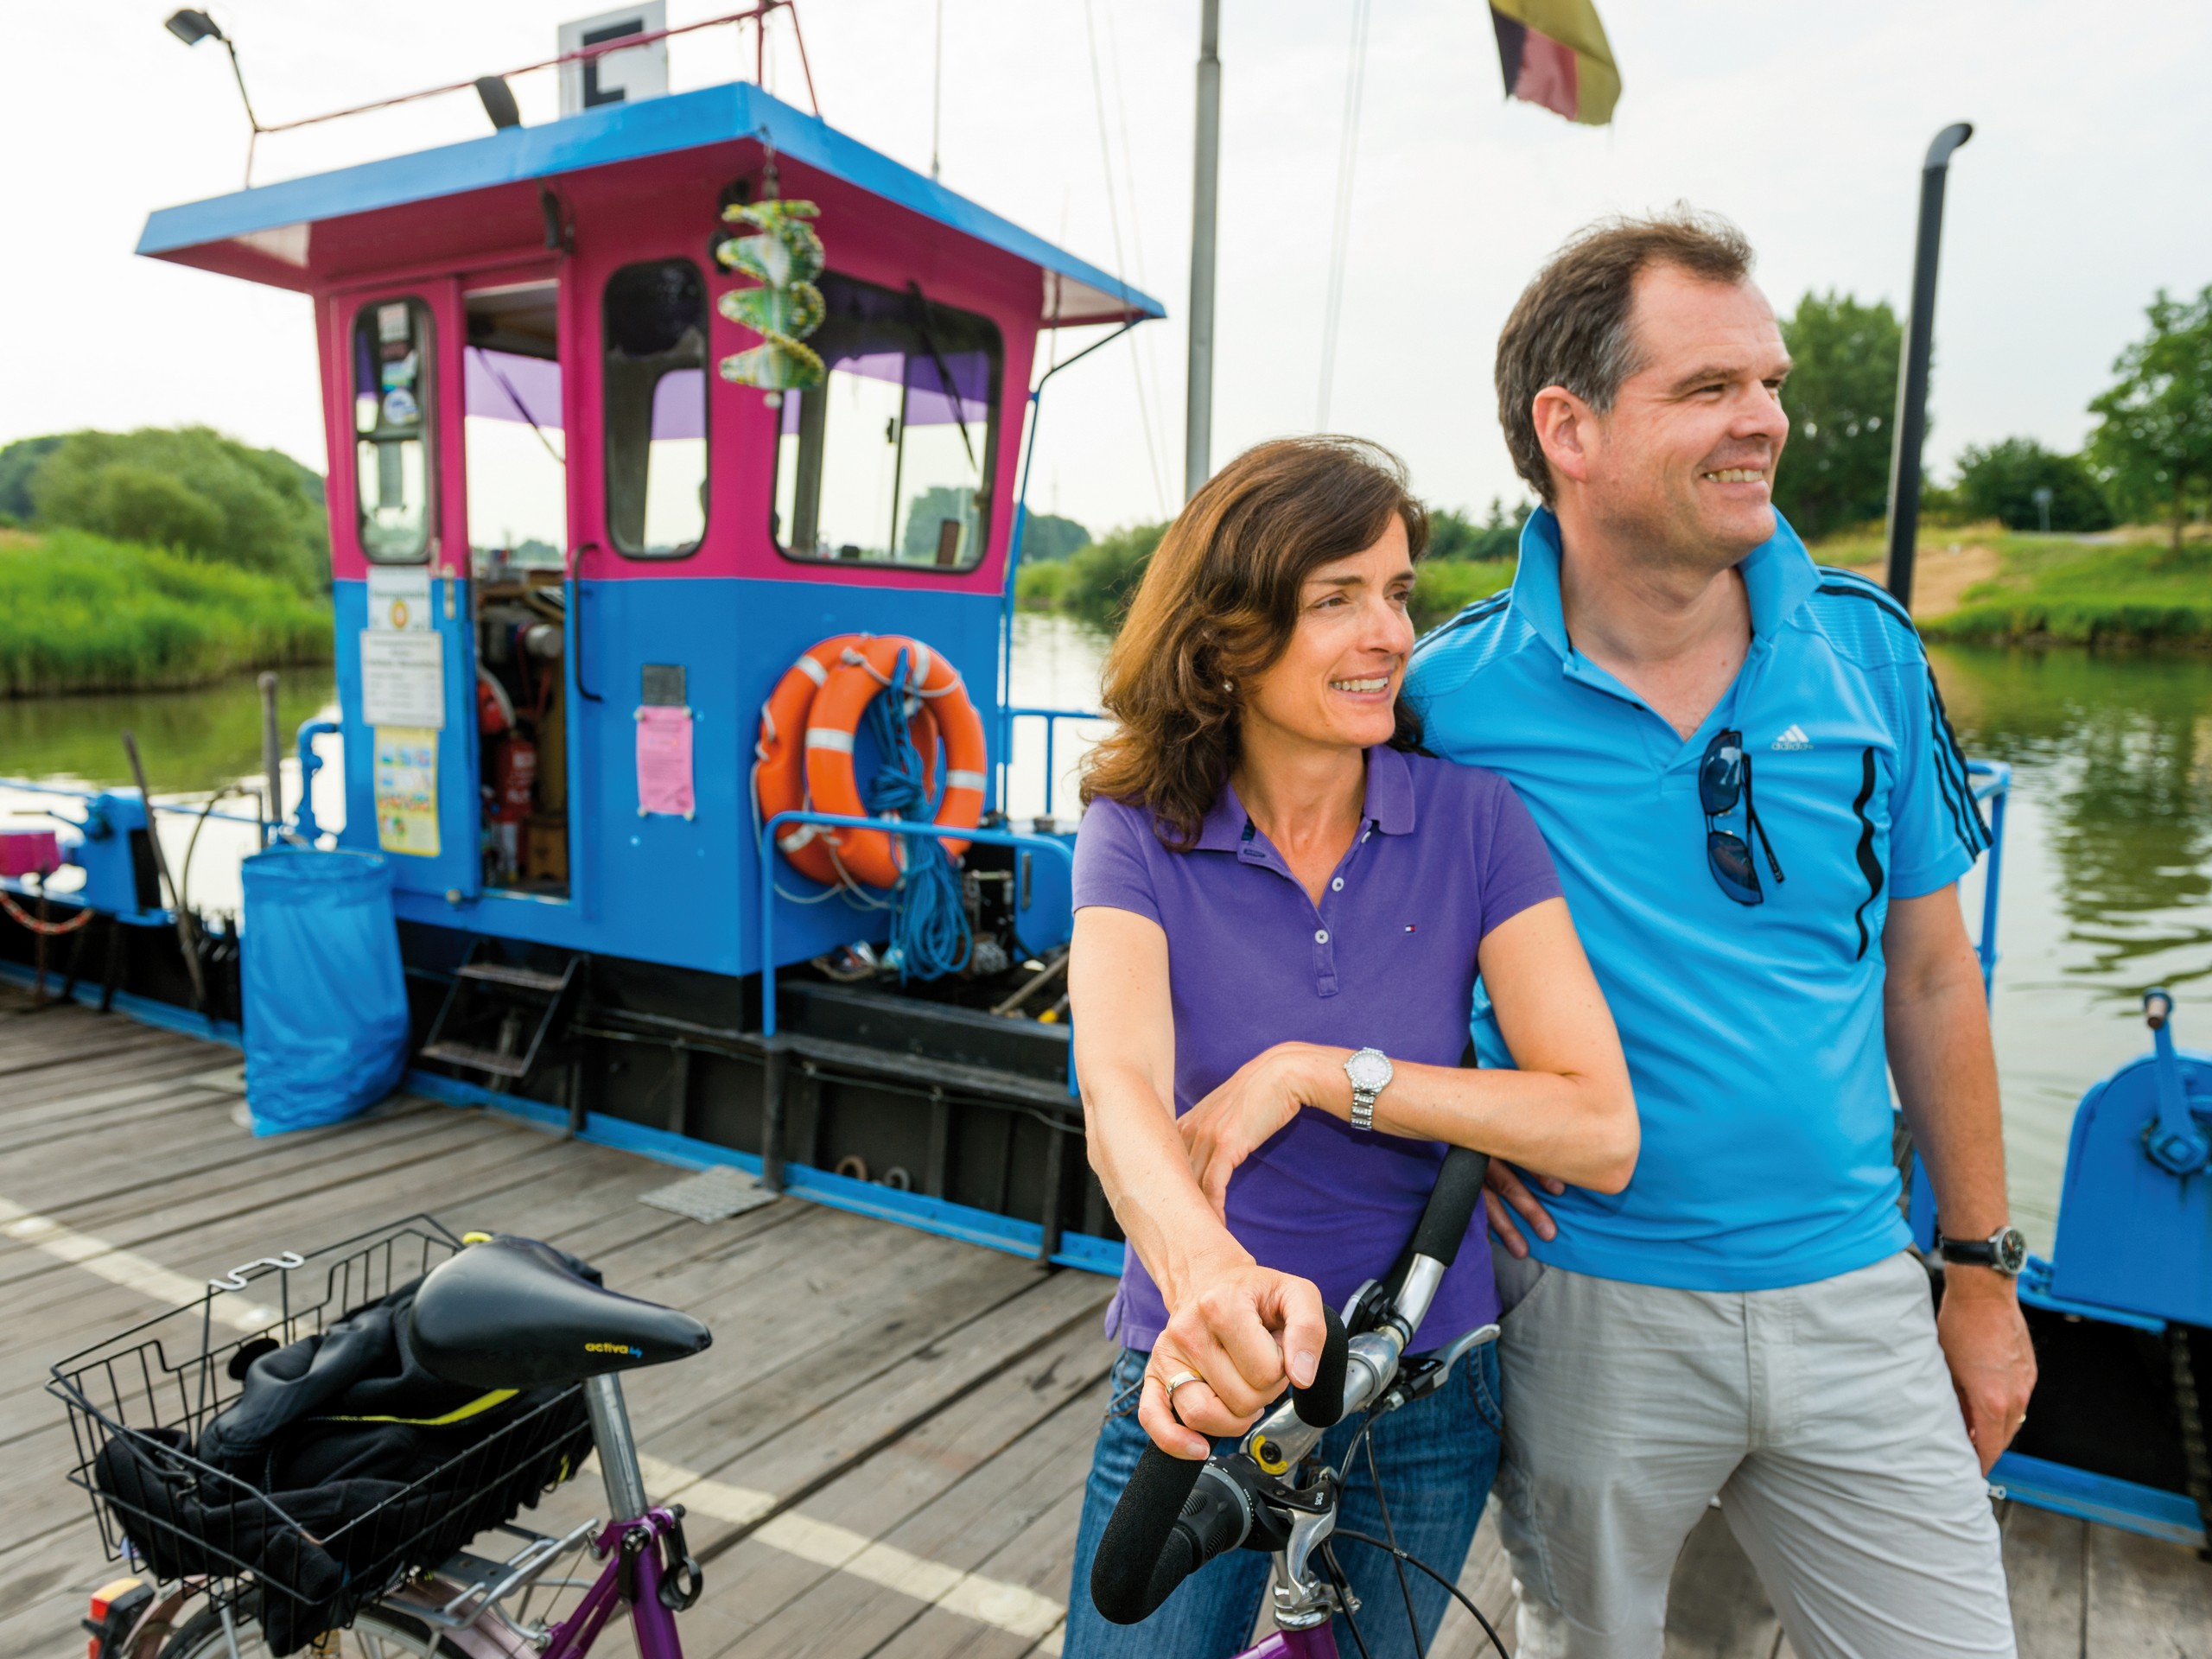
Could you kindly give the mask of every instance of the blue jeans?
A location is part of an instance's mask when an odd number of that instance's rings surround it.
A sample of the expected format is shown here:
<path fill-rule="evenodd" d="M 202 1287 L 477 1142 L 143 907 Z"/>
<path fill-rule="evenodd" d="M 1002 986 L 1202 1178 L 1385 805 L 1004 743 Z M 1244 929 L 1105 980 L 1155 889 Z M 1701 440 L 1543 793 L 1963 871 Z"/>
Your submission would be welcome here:
<path fill-rule="evenodd" d="M 1255 1551 L 1232 1550 L 1187 1580 L 1153 1616 L 1137 1626 L 1117 1626 L 1104 1620 L 1090 1602 L 1092 1561 L 1109 1517 L 1149 1440 L 1135 1416 L 1147 1352 L 1125 1349 L 1112 1372 L 1109 1410 L 1097 1438 L 1079 1527 L 1063 1659 L 1227 1659 L 1248 1648 L 1269 1585 L 1271 1560 Z M 1400 1548 L 1457 1581 L 1499 1463 L 1502 1428 L 1498 1365 L 1494 1344 L 1463 1360 L 1440 1391 L 1376 1421 L 1372 1446 Z M 1338 1536 L 1336 1553 L 1360 1604 L 1358 1627 L 1371 1659 L 1412 1659 L 1415 1650 L 1395 1564 L 1383 1551 Z M 1340 1501 L 1338 1527 L 1382 1539 L 1386 1532 L 1363 1454 L 1355 1463 Z M 1443 1586 L 1410 1567 L 1405 1570 L 1424 1648 L 1433 1637 L 1450 1598 Z M 1316 1456 L 1325 1463 L 1340 1465 L 1356 1430 L 1349 1422 L 1327 1432 Z M 1355 1659 L 1360 1650 L 1341 1615 L 1334 1632 L 1344 1659 Z"/>

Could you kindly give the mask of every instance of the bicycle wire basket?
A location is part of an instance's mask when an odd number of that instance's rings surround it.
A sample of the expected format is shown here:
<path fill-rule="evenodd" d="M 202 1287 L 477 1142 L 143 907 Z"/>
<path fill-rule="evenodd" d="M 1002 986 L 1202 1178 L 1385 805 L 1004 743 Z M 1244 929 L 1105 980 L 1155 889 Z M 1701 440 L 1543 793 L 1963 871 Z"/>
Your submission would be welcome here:
<path fill-rule="evenodd" d="M 479 1533 L 512 1521 L 519 1509 L 574 1473 L 593 1448 L 581 1384 L 490 1398 L 499 1406 L 447 1438 L 452 1452 L 407 1481 L 338 1480 L 308 1491 L 270 1492 L 194 1455 L 206 1426 L 238 1398 L 247 1364 L 262 1352 L 309 1337 L 404 1287 L 461 1249 L 463 1242 L 431 1217 L 417 1215 L 303 1255 L 289 1252 L 244 1265 L 209 1285 L 199 1300 L 142 1322 L 53 1366 L 47 1390 L 63 1403 L 74 1440 L 71 1482 L 88 1495 L 107 1557 L 143 1562 L 164 1580 L 193 1583 L 215 1605 L 257 1611 L 271 1649 L 282 1655 L 351 1621 L 354 1612 L 420 1570 L 435 1569 Z"/>

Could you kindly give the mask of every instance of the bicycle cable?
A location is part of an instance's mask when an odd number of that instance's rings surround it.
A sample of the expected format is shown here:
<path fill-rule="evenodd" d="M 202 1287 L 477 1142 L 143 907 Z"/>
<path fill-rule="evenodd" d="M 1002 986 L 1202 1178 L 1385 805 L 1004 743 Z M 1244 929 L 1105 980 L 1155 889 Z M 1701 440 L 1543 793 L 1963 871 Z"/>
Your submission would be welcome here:
<path fill-rule="evenodd" d="M 1370 1484 L 1374 1491 L 1408 1616 L 1415 1659 L 1423 1659 L 1425 1646 L 1404 1566 L 1404 1554 L 1395 1540 L 1395 1529 L 1381 1479 L 1371 1433 L 1366 1432 L 1372 1425 L 1371 1416 L 1358 1440 L 1363 1447 Z"/>
<path fill-rule="evenodd" d="M 1373 1659 L 1352 1610 L 1353 1599 L 1347 1578 L 1335 1555 L 1332 1543 L 1324 1541 L 1320 1547 L 1319 1554 L 1330 1580 L 1338 1596 L 1341 1611 L 1362 1659 Z"/>
<path fill-rule="evenodd" d="M 1332 1534 L 1334 1539 L 1350 1539 L 1392 1554 L 1442 1585 L 1472 1616 L 1502 1659 L 1512 1659 L 1495 1630 L 1476 1605 L 1453 1583 L 1419 1558 L 1388 1544 L 1384 1541 L 1350 1529 L 1338 1528 Z"/>

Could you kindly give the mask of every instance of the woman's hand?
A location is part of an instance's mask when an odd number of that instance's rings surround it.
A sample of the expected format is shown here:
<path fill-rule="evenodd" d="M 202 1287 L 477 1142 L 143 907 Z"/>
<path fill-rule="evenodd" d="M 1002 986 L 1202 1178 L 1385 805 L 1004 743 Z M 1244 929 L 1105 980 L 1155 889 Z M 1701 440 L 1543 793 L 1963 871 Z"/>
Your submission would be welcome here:
<path fill-rule="evenodd" d="M 1154 1348 L 1141 1389 L 1137 1421 L 1157 1446 L 1179 1459 L 1202 1459 L 1211 1452 L 1210 1438 L 1241 1435 L 1290 1382 L 1302 1387 L 1312 1382 L 1327 1336 L 1320 1294 L 1310 1281 L 1261 1267 L 1242 1254 L 1199 1265 L 1169 1297 L 1170 1319 Z M 1167 1385 L 1187 1373 L 1195 1376 L 1174 1389 L 1171 1399 Z"/>
<path fill-rule="evenodd" d="M 1262 1051 L 1179 1118 L 1177 1125 L 1199 1186 L 1217 1214 L 1225 1216 L 1225 1195 L 1230 1179 L 1247 1158 L 1294 1119 L 1302 1106 L 1328 1107 L 1331 1094 L 1340 1093 L 1349 1101 L 1350 1084 L 1341 1067 L 1348 1051 L 1300 1043 L 1282 1043 Z"/>

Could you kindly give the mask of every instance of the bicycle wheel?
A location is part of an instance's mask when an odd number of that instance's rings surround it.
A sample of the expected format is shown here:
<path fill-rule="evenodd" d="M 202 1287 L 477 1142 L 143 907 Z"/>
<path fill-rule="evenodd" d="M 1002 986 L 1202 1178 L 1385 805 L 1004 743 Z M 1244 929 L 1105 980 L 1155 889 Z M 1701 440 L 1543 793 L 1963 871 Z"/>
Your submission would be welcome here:
<path fill-rule="evenodd" d="M 467 1651 L 412 1618 L 387 1610 L 364 1608 L 348 1630 L 331 1633 L 301 1652 L 301 1659 L 467 1659 Z M 159 1659 L 230 1659 L 231 1649 L 219 1611 L 206 1606 L 177 1630 L 160 1652 Z M 232 1624 L 236 1633 L 238 1659 L 271 1659 L 251 1600 L 233 1610 Z"/>

